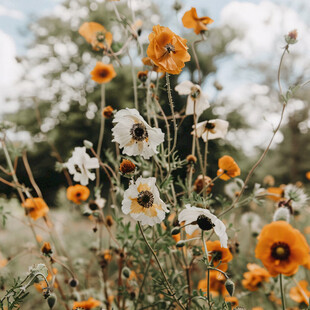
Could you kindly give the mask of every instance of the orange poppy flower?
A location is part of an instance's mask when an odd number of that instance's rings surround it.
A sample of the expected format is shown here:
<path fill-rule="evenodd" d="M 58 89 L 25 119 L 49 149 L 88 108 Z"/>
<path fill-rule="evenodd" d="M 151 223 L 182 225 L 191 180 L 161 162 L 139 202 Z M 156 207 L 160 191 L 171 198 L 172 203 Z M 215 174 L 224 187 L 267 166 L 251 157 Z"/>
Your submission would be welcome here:
<path fill-rule="evenodd" d="M 267 189 L 267 193 L 271 195 L 267 195 L 266 198 L 270 199 L 276 202 L 280 201 L 283 197 L 284 193 L 284 189 L 280 187 L 270 187 Z"/>
<path fill-rule="evenodd" d="M 44 242 L 44 243 L 41 249 L 41 252 L 46 255 L 49 256 L 53 253 L 51 246 L 49 242 Z"/>
<path fill-rule="evenodd" d="M 306 177 L 309 181 L 310 179 L 310 171 L 306 172 Z"/>
<path fill-rule="evenodd" d="M 268 271 L 265 269 L 256 264 L 247 264 L 247 267 L 249 271 L 250 272 L 246 272 L 243 274 L 244 278 L 242 281 L 242 284 L 247 290 L 252 291 L 256 291 L 260 287 L 263 282 L 269 282 L 270 275 Z"/>
<path fill-rule="evenodd" d="M 231 156 L 225 155 L 218 160 L 218 164 L 219 168 L 217 172 L 218 177 L 220 175 L 221 175 L 219 178 L 225 181 L 240 175 L 241 172 L 239 167 Z"/>
<path fill-rule="evenodd" d="M 308 305 L 309 305 L 309 303 L 310 291 L 307 290 L 308 282 L 305 280 L 301 280 L 303 281 L 299 281 L 297 286 L 290 289 L 289 295 L 291 299 L 300 304 L 300 303 L 304 303 Z"/>
<path fill-rule="evenodd" d="M 90 194 L 90 190 L 85 186 L 77 184 L 78 185 L 70 186 L 67 189 L 67 199 L 74 202 L 74 203 L 79 204 L 83 201 L 86 201 L 88 198 Z"/>
<path fill-rule="evenodd" d="M 288 223 L 284 221 L 276 221 L 265 226 L 262 230 L 258 238 L 258 243 L 255 250 L 255 256 L 261 260 L 265 267 L 269 272 L 271 276 L 275 277 L 279 274 L 283 274 L 287 276 L 291 276 L 297 272 L 299 265 L 304 265 L 307 263 L 310 249 L 304 236 L 299 231 L 295 229 Z"/>
<path fill-rule="evenodd" d="M 165 72 L 172 74 L 179 74 L 182 70 L 185 65 L 184 63 L 190 60 L 190 56 L 186 49 L 188 49 L 186 45 L 187 40 L 182 38 L 174 33 L 167 27 L 157 25 L 153 27 L 153 32 L 149 35 L 149 39 L 150 43 L 147 49 L 147 54 L 154 63 L 156 65 Z"/>
<path fill-rule="evenodd" d="M 224 275 L 218 271 L 214 270 L 210 270 L 210 276 L 209 274 L 210 282 L 210 294 L 214 297 L 221 295 L 224 296 L 229 295 L 228 291 L 226 289 L 225 285 L 226 279 Z M 200 280 L 198 284 L 197 290 L 199 291 L 201 289 L 205 294 L 207 291 L 208 283 L 207 272 L 206 275 L 206 279 Z"/>
<path fill-rule="evenodd" d="M 255 307 L 253 308 L 251 309 L 253 310 L 265 310 L 261 307 Z"/>
<path fill-rule="evenodd" d="M 206 243 L 209 254 L 209 260 L 211 260 L 213 256 L 213 265 L 222 270 L 225 271 L 229 268 L 228 267 L 227 263 L 233 259 L 233 257 L 229 249 L 221 247 L 221 244 L 219 240 L 215 240 L 217 241 L 207 241 Z M 222 263 L 219 265 L 220 261 Z"/>
<path fill-rule="evenodd" d="M 79 34 L 83 36 L 87 42 L 91 44 L 94 50 L 107 49 L 111 46 L 113 38 L 112 34 L 105 29 L 101 24 L 94 22 L 85 22 L 80 26 L 79 30 Z"/>
<path fill-rule="evenodd" d="M 92 80 L 93 80 L 100 84 L 105 83 L 107 83 L 113 79 L 116 75 L 116 73 L 112 64 L 105 64 L 101 62 L 97 62 L 95 67 L 94 68 L 90 73 L 92 76 Z"/>
<path fill-rule="evenodd" d="M 195 33 L 199 35 L 202 31 L 206 31 L 207 29 L 206 25 L 210 24 L 214 22 L 215 21 L 210 18 L 205 16 L 206 17 L 203 17 L 199 18 L 197 14 L 196 8 L 190 8 L 192 9 L 186 12 L 185 13 L 182 19 L 182 20 L 184 27 L 189 28 L 193 28 Z"/>
<path fill-rule="evenodd" d="M 22 207 L 24 207 L 26 211 L 26 214 L 30 216 L 33 220 L 36 220 L 46 215 L 49 210 L 48 206 L 42 198 L 28 198 L 22 205 Z"/>
<path fill-rule="evenodd" d="M 86 310 L 91 309 L 99 306 L 101 303 L 100 301 L 93 299 L 95 298 L 90 297 L 87 301 L 74 302 L 72 310 L 79 309 L 77 308 L 88 309 Z"/>
<path fill-rule="evenodd" d="M 239 305 L 239 301 L 238 301 L 237 297 L 231 296 L 227 296 L 226 298 L 225 296 L 225 301 L 228 302 L 230 302 L 232 307 L 232 309 L 234 309 Z"/>

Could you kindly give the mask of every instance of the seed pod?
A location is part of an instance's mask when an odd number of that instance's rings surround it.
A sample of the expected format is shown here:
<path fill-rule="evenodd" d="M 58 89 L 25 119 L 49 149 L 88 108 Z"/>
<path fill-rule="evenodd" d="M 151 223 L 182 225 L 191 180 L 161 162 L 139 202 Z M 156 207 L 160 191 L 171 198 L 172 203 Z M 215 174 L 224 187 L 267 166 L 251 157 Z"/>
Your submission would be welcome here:
<path fill-rule="evenodd" d="M 57 298 L 55 294 L 53 293 L 47 298 L 47 302 L 50 309 L 53 309 L 57 301 Z"/>
<path fill-rule="evenodd" d="M 172 229 L 171 234 L 172 235 L 176 235 L 180 233 L 180 227 L 176 227 Z"/>
<path fill-rule="evenodd" d="M 225 283 L 226 290 L 227 290 L 230 296 L 233 296 L 234 291 L 235 287 L 235 286 L 233 282 L 231 279 L 227 279 Z"/>
<path fill-rule="evenodd" d="M 122 273 L 124 277 L 129 278 L 130 274 L 130 269 L 127 267 L 125 267 L 122 269 Z"/>

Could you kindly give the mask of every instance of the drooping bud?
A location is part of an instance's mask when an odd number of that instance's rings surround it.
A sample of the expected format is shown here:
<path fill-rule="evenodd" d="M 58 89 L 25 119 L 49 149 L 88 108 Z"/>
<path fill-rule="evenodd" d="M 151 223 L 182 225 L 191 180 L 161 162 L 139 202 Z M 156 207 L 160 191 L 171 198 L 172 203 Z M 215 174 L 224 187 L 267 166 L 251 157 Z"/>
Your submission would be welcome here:
<path fill-rule="evenodd" d="M 47 301 L 49 308 L 49 309 L 53 309 L 57 301 L 57 298 L 55 294 L 53 293 L 52 292 L 48 298 L 47 297 Z"/>
<path fill-rule="evenodd" d="M 231 279 L 227 279 L 225 283 L 225 285 L 226 289 L 230 295 L 231 296 L 233 296 L 235 287 L 234 283 Z"/>
<path fill-rule="evenodd" d="M 124 277 L 129 278 L 131 272 L 129 268 L 128 267 L 124 267 L 122 270 L 122 273 Z"/>
<path fill-rule="evenodd" d="M 93 143 L 87 140 L 84 140 L 83 142 L 84 146 L 88 149 L 91 149 L 93 147 Z"/>
<path fill-rule="evenodd" d="M 285 38 L 286 43 L 290 45 L 295 44 L 299 41 L 297 41 L 298 33 L 296 29 L 291 31 L 290 30 L 289 34 L 284 36 Z"/>
<path fill-rule="evenodd" d="M 176 243 L 176 247 L 181 248 L 185 246 L 185 242 L 182 240 L 180 240 L 180 241 Z"/>
<path fill-rule="evenodd" d="M 171 230 L 171 235 L 175 235 L 179 234 L 181 230 L 179 226 L 174 228 Z"/>
<path fill-rule="evenodd" d="M 72 278 L 68 281 L 70 282 L 68 282 L 71 287 L 77 287 L 79 283 L 77 279 L 73 278 Z"/>

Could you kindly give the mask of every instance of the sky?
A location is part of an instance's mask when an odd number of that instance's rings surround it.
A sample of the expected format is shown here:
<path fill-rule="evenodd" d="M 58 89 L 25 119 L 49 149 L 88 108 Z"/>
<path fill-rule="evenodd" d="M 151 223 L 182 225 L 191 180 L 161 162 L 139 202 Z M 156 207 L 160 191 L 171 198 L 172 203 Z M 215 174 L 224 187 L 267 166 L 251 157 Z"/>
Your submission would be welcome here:
<path fill-rule="evenodd" d="M 183 6 L 179 16 L 183 15 L 185 11 L 195 5 L 200 16 L 208 15 L 216 21 L 208 28 L 227 25 L 231 27 L 237 32 L 238 36 L 229 46 L 229 50 L 236 56 L 222 60 L 216 77 L 211 77 L 204 89 L 212 99 L 214 95 L 213 80 L 218 79 L 226 86 L 220 96 L 229 96 L 235 104 L 234 108 L 242 110 L 245 115 L 249 114 L 249 122 L 255 122 L 255 113 L 252 106 L 247 103 L 250 96 L 254 93 L 258 94 L 260 108 L 271 104 L 270 99 L 266 95 L 267 89 L 260 85 L 258 77 L 251 75 L 247 70 L 235 71 L 247 63 L 262 61 L 270 62 L 270 66 L 276 70 L 276 64 L 280 57 L 283 45 L 283 35 L 289 31 L 297 28 L 300 36 L 298 48 L 293 51 L 298 56 L 294 70 L 296 74 L 310 67 L 310 59 L 305 59 L 310 53 L 310 21 L 308 17 L 310 13 L 310 7 L 309 0 L 252 0 L 248 1 L 242 0 L 237 1 L 221 0 L 179 0 Z M 14 87 L 21 73 L 21 69 L 15 57 L 25 55 L 29 52 L 27 46 L 31 40 L 31 35 L 27 28 L 27 24 L 38 17 L 56 13 L 61 0 L 0 0 L 0 113 L 13 111 L 17 106 L 5 104 L 4 97 L 15 91 Z M 251 148 L 261 144 L 267 143 L 268 132 L 271 131 L 278 119 L 278 115 L 270 113 L 266 117 L 264 125 L 266 132 L 262 132 L 258 135 L 257 130 L 247 133 L 249 139 L 253 143 L 246 143 Z M 167 8 L 167 1 L 171 5 L 175 2 L 171 0 L 131 0 L 138 8 L 149 2 L 157 3 L 159 7 Z M 172 20 L 170 25 L 173 29 L 177 17 L 171 15 L 171 10 L 166 9 L 162 13 L 166 21 Z M 237 133 L 233 133 L 228 139 L 236 139 Z M 234 77 L 235 72 L 239 72 L 240 76 Z M 278 135 L 278 143 L 281 139 L 281 135 Z M 187 78 L 184 74 L 181 79 Z M 218 115 L 222 112 L 219 108 Z M 295 106 L 301 107 L 300 103 Z"/>

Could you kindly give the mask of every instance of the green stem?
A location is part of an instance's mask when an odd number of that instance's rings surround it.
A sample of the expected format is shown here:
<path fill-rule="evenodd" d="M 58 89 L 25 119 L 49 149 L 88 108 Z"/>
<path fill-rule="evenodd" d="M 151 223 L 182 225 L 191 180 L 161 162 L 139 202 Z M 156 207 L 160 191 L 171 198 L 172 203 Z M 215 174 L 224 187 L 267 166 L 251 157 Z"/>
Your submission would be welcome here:
<path fill-rule="evenodd" d="M 284 310 L 286 309 L 286 305 L 284 292 L 283 283 L 283 275 L 281 274 L 279 275 L 280 283 L 281 298 L 282 302 L 282 309 Z"/>
<path fill-rule="evenodd" d="M 143 238 L 146 244 L 153 255 L 160 270 L 162 274 L 167 285 L 167 289 L 169 293 L 174 299 L 179 306 L 184 310 L 186 310 L 184 306 L 181 302 L 176 296 L 176 294 L 173 289 L 163 269 L 155 252 L 149 243 L 145 235 L 141 225 L 139 221 L 137 223 Z"/>

